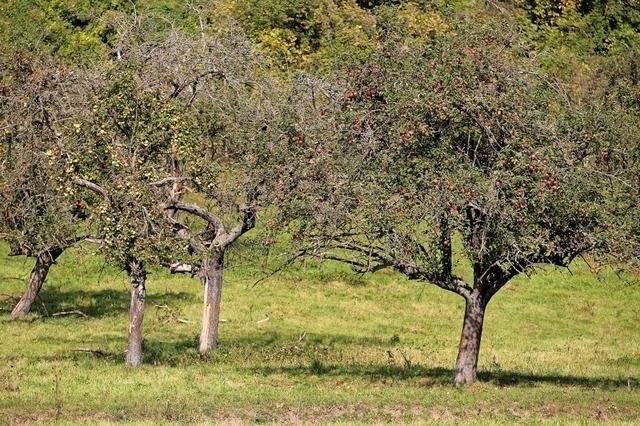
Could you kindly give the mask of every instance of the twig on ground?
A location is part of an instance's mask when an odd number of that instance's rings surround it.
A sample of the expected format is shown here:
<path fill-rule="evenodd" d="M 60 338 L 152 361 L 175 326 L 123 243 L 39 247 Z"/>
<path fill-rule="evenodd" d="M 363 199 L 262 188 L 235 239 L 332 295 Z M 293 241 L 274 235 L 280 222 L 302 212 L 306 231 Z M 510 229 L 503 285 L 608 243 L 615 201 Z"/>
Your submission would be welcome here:
<path fill-rule="evenodd" d="M 65 316 L 72 315 L 78 315 L 87 318 L 89 317 L 89 315 L 85 313 L 78 310 L 73 310 L 71 311 L 66 311 L 58 312 L 51 314 L 51 317 Z"/>
<path fill-rule="evenodd" d="M 108 354 L 107 352 L 100 349 L 80 348 L 70 349 L 71 352 L 76 352 L 91 353 L 97 355 L 103 356 L 107 356 Z"/>

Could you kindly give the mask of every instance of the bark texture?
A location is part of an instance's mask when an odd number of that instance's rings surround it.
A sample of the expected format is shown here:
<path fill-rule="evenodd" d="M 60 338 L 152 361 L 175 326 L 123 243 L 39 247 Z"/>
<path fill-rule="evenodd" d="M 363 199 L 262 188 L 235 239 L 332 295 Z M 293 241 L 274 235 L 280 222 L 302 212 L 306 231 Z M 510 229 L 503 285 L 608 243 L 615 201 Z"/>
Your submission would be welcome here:
<path fill-rule="evenodd" d="M 477 379 L 477 369 L 484 317 L 486 308 L 486 304 L 481 295 L 475 292 L 466 299 L 466 304 L 462 331 L 456 364 L 454 378 L 454 385 L 459 386 L 474 383 Z"/>
<path fill-rule="evenodd" d="M 131 262 L 128 266 L 128 272 L 130 276 L 131 284 L 131 298 L 129 314 L 130 319 L 128 341 L 128 346 L 126 360 L 128 366 L 135 367 L 141 365 L 142 361 L 142 331 L 144 314 L 146 299 L 146 290 L 145 286 L 146 276 L 146 272 L 142 263 L 136 262 Z"/>
<path fill-rule="evenodd" d="M 14 308 L 11 313 L 11 319 L 16 320 L 25 318 L 30 311 L 33 303 L 38 295 L 47 277 L 50 267 L 54 264 L 58 257 L 62 254 L 63 250 L 59 248 L 55 248 L 40 254 L 36 257 L 36 262 L 31 272 L 29 282 L 24 293 Z"/>
<path fill-rule="evenodd" d="M 217 253 L 216 255 L 204 260 L 201 271 L 201 276 L 204 286 L 204 293 L 203 312 L 199 348 L 200 353 L 206 353 L 215 350 L 217 346 L 218 331 L 223 274 L 224 253 Z"/>

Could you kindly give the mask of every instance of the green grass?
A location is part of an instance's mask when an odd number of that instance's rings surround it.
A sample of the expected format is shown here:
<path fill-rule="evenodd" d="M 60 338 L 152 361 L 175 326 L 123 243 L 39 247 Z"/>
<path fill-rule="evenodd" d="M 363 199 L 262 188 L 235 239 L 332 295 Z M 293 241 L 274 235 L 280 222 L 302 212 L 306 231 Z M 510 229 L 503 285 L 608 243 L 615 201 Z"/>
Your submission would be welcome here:
<path fill-rule="evenodd" d="M 251 287 L 255 277 L 239 268 L 228 272 L 224 292 L 219 350 L 211 356 L 201 357 L 196 350 L 200 314 L 201 286 L 197 280 L 156 271 L 149 276 L 147 313 L 145 319 L 145 365 L 135 371 L 124 366 L 129 292 L 125 275 L 108 267 L 85 251 L 67 251 L 52 271 L 34 311 L 26 321 L 9 322 L 10 297 L 21 295 L 32 260 L 6 257 L 6 246 L 0 248 L 0 423 L 55 421 L 66 422 L 265 422 L 470 422 L 484 424 L 523 422 L 543 423 L 640 422 L 640 290 L 608 273 L 597 279 L 577 264 L 572 274 L 553 270 L 515 280 L 495 297 L 488 309 L 479 369 L 481 382 L 461 391 L 450 386 L 462 316 L 462 299 L 441 290 L 387 272 L 356 279 L 340 266 L 329 264 L 298 269 Z M 46 316 L 55 312 L 77 309 L 87 314 L 88 318 Z M 71 351 L 78 348 L 100 349 L 104 355 Z M 176 322 L 177 317 L 193 323 Z"/>

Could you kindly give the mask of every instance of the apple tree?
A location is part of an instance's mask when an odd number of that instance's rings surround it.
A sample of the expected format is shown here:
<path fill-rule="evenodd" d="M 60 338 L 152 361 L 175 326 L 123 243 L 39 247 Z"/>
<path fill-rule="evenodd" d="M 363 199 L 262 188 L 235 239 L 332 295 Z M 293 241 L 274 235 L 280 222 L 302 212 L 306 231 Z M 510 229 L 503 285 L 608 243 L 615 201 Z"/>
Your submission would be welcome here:
<path fill-rule="evenodd" d="M 124 25 L 111 61 L 89 71 L 77 86 L 70 85 L 66 96 L 83 100 L 74 103 L 74 123 L 64 153 L 76 177 L 76 185 L 94 192 L 106 201 L 94 215 L 103 243 L 103 252 L 126 268 L 129 261 L 166 265 L 174 272 L 189 273 L 200 278 L 204 286 L 202 325 L 199 349 L 204 353 L 216 348 L 225 253 L 243 235 L 255 227 L 258 212 L 277 209 L 302 168 L 291 161 L 290 151 L 300 138 L 299 116 L 322 95 L 313 95 L 310 80 L 301 79 L 295 90 L 287 83 L 273 78 L 263 59 L 243 36 L 236 34 L 213 34 L 204 26 L 198 36 L 170 28 L 158 32 L 158 22 L 151 17 L 137 16 L 134 22 Z"/>
<path fill-rule="evenodd" d="M 199 276 L 204 286 L 202 324 L 199 347 L 201 353 L 216 349 L 225 257 L 227 252 L 241 237 L 254 228 L 261 212 L 273 217 L 287 201 L 287 195 L 296 183 L 297 176 L 309 167 L 308 154 L 316 148 L 304 146 L 303 127 L 318 125 L 314 119 L 314 98 L 318 109 L 324 94 L 315 92 L 315 82 L 309 78 L 301 78 L 292 83 L 276 80 L 260 54 L 241 35 L 209 36 L 205 34 L 198 41 L 181 36 L 155 50 L 146 65 L 155 69 L 148 73 L 160 76 L 169 96 L 182 104 L 193 124 L 189 143 L 176 149 L 172 158 L 174 175 L 165 177 L 164 182 L 168 195 L 165 206 L 172 229 L 188 243 L 189 257 L 176 259 L 170 267 L 173 272 L 184 272 Z M 310 121 L 303 121 L 306 113 Z"/>
<path fill-rule="evenodd" d="M 410 278 L 426 282 L 461 296 L 466 304 L 454 379 L 456 386 L 475 382 L 485 313 L 490 300 L 516 275 L 533 273 L 539 265 L 568 266 L 576 257 L 609 247 L 603 232 L 610 218 L 601 195 L 609 189 L 607 181 L 599 178 L 577 148 L 587 137 L 603 137 L 603 131 L 591 136 L 569 111 L 590 107 L 566 98 L 553 81 L 540 74 L 526 47 L 507 28 L 499 35 L 462 21 L 442 36 L 409 46 L 400 38 L 388 36 L 374 57 L 353 69 L 339 82 L 343 89 L 340 136 L 323 139 L 329 155 L 317 164 L 319 176 L 330 176 L 329 180 L 319 179 L 313 190 L 300 194 L 299 233 L 303 238 L 304 250 L 311 255 L 347 262 L 363 273 L 389 267 Z"/>
<path fill-rule="evenodd" d="M 65 169 L 65 162 L 52 162 L 48 156 L 57 139 L 53 126 L 50 113 L 56 92 L 70 70 L 52 61 L 17 54 L 13 60 L 5 64 L 0 85 L 0 125 L 2 129 L 0 153 L 0 238 L 9 244 L 11 255 L 23 255 L 35 258 L 35 264 L 31 272 L 27 288 L 11 313 L 12 320 L 24 318 L 30 310 L 46 279 L 50 268 L 67 248 L 84 239 L 88 234 L 82 223 L 86 216 L 87 200 L 73 197 L 64 190 L 66 177 L 58 172 Z"/>

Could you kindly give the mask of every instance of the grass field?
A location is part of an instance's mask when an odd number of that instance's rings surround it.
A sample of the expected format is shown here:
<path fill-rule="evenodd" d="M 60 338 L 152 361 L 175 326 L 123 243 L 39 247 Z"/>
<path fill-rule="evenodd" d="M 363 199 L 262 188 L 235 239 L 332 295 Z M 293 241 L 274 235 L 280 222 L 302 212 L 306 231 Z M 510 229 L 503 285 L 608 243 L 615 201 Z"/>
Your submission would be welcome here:
<path fill-rule="evenodd" d="M 85 252 L 66 252 L 54 268 L 29 320 L 13 323 L 8 320 L 13 297 L 21 294 L 32 260 L 6 257 L 6 246 L 0 248 L 0 423 L 17 424 L 25 422 L 209 422 L 468 422 L 484 424 L 521 422 L 588 423 L 606 420 L 619 423 L 640 424 L 640 288 L 621 281 L 613 273 L 596 278 L 577 264 L 570 273 L 550 270 L 533 277 L 516 279 L 497 295 L 488 308 L 480 364 L 480 383 L 459 391 L 450 385 L 462 318 L 462 299 L 438 289 L 388 273 L 356 278 L 337 266 L 329 264 L 291 271 L 253 286 L 252 276 L 234 269 L 228 273 L 223 298 L 220 350 L 202 359 L 196 349 L 202 287 L 197 280 L 156 271 L 149 276 L 147 312 L 145 319 L 145 366 L 135 371 L 124 366 L 129 296 L 126 277 Z M 90 317 L 46 315 L 67 310 L 80 310 Z M 100 350 L 102 354 L 72 351 L 80 348 Z"/>

